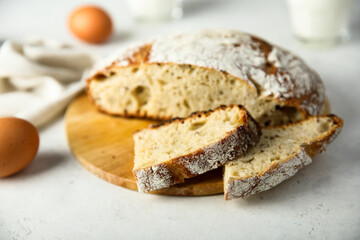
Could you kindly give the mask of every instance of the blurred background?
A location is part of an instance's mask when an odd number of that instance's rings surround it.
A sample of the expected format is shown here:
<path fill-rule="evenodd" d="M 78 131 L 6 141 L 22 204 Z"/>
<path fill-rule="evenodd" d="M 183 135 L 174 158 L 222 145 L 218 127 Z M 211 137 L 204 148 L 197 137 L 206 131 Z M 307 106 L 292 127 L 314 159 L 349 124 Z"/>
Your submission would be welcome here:
<path fill-rule="evenodd" d="M 241 0 L 183 0 L 183 17 L 179 20 L 141 23 L 135 19 L 134 11 L 130 5 L 138 5 L 139 9 L 146 2 L 153 2 L 166 9 L 166 4 L 152 0 L 128 0 L 87 1 L 79 0 L 47 1 L 43 0 L 0 0 L 0 39 L 20 39 L 25 36 L 31 35 L 44 36 L 52 38 L 106 54 L 118 46 L 133 40 L 151 37 L 155 35 L 209 28 L 229 28 L 249 32 L 264 38 L 276 44 L 280 44 L 287 48 L 297 50 L 299 46 L 294 36 L 294 30 L 291 24 L 290 3 L 297 0 L 276 0 L 272 1 L 260 0 L 251 1 Z M 106 43 L 93 46 L 78 41 L 69 31 L 67 24 L 67 20 L 70 14 L 76 7 L 93 3 L 103 8 L 111 17 L 114 27 L 114 31 L 111 37 Z M 349 29 L 351 29 L 351 40 L 347 44 L 359 41 L 360 35 L 360 17 L 355 15 L 360 11 L 360 1 L 354 0 L 350 9 Z M 332 3 L 337 10 L 341 12 L 341 6 L 333 4 L 333 2 L 351 2 L 349 1 L 324 0 L 328 5 Z M 146 6 L 148 13 L 154 10 Z M 300 51 L 309 52 L 307 48 Z M 295 6 L 298 12 L 301 7 Z M 308 8 L 314 7 L 309 3 Z M 332 11 L 325 8 L 327 12 Z"/>

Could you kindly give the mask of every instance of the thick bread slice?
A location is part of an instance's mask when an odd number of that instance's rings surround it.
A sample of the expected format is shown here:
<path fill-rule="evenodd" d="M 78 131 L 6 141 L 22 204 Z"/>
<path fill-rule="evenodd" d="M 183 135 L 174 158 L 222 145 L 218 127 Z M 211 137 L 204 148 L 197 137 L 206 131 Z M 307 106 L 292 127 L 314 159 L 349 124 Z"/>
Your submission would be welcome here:
<path fill-rule="evenodd" d="M 311 163 L 311 158 L 325 150 L 327 146 L 337 137 L 341 130 L 343 125 L 343 120 L 334 115 L 311 117 L 298 123 L 292 124 L 287 126 L 269 127 L 262 129 L 263 134 L 259 143 L 256 147 L 250 150 L 246 155 L 228 163 L 224 167 L 224 185 L 225 199 L 243 198 L 269 189 L 294 175 L 303 167 Z"/>
<path fill-rule="evenodd" d="M 244 107 L 237 105 L 231 105 L 229 106 L 222 106 L 212 111 L 200 112 L 194 113 L 188 117 L 183 119 L 177 118 L 164 123 L 147 128 L 134 133 L 135 151 L 134 167 L 133 172 L 137 181 L 139 191 L 145 192 L 168 187 L 177 183 L 184 182 L 184 178 L 190 178 L 214 169 L 243 154 L 260 140 L 261 131 L 258 125 L 247 112 Z"/>
<path fill-rule="evenodd" d="M 132 117 L 137 117 L 164 120 L 176 117 L 184 117 L 193 112 L 213 109 L 221 105 L 238 104 L 244 105 L 254 118 L 263 126 L 285 124 L 303 119 L 310 115 L 324 114 L 325 108 L 325 89 L 319 76 L 297 56 L 279 47 L 270 44 L 254 36 L 236 31 L 224 30 L 213 30 L 169 36 L 159 37 L 144 43 L 125 48 L 96 65 L 89 75 L 87 82 L 87 92 L 88 96 L 98 109 L 108 114 Z"/>

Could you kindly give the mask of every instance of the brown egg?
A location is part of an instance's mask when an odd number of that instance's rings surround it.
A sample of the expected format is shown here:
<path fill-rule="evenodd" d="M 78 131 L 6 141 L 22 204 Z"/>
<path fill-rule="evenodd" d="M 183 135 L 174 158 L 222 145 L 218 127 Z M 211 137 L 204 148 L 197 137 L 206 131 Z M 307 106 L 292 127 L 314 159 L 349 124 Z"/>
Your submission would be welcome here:
<path fill-rule="evenodd" d="M 9 176 L 18 172 L 27 166 L 34 158 L 37 152 L 39 145 L 39 135 L 37 129 L 30 123 L 24 120 L 18 118 L 10 117 L 0 118 L 0 177 L 4 177 Z"/>
<path fill-rule="evenodd" d="M 110 16 L 102 9 L 96 6 L 87 5 L 89 6 L 83 6 L 78 8 L 71 13 L 68 21 L 68 25 L 71 31 L 75 36 L 84 41 L 91 43 L 101 43 L 108 39 L 112 32 L 112 22 Z"/>

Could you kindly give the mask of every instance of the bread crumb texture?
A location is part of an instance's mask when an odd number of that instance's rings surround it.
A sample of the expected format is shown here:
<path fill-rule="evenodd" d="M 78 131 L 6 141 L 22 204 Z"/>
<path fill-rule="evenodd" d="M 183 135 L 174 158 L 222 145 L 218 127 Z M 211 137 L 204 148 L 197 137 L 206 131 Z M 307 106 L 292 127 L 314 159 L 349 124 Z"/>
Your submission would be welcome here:
<path fill-rule="evenodd" d="M 311 157 L 325 150 L 326 146 L 336 138 L 342 129 L 342 120 L 335 116 L 328 116 L 312 117 L 306 120 L 288 126 L 263 128 L 263 134 L 258 145 L 249 151 L 246 155 L 228 163 L 224 167 L 224 189 L 226 199 L 245 197 L 270 189 L 285 180 L 294 175 L 303 167 L 311 163 Z"/>
<path fill-rule="evenodd" d="M 139 191 L 149 191 L 167 187 L 176 183 L 183 182 L 185 178 L 193 177 L 216 168 L 244 153 L 258 142 L 261 134 L 259 126 L 254 121 L 247 113 L 245 109 L 234 104 L 233 106 L 221 107 L 213 111 L 196 113 L 185 119 L 176 119 L 164 124 L 144 129 L 134 134 L 135 148 L 134 171 L 138 184 Z"/>
<path fill-rule="evenodd" d="M 107 113 L 116 115 L 142 117 L 156 119 L 169 119 L 175 117 L 184 117 L 195 111 L 201 111 L 215 108 L 221 105 L 240 104 L 246 107 L 253 116 L 262 125 L 277 125 L 296 121 L 302 119 L 308 115 L 317 115 L 322 113 L 324 105 L 325 95 L 324 87 L 318 75 L 299 58 L 293 54 L 276 46 L 270 44 L 256 37 L 236 31 L 224 30 L 212 30 L 169 36 L 158 37 L 152 40 L 122 49 L 117 53 L 104 60 L 94 67 L 89 76 L 87 90 L 89 96 L 98 108 Z"/>

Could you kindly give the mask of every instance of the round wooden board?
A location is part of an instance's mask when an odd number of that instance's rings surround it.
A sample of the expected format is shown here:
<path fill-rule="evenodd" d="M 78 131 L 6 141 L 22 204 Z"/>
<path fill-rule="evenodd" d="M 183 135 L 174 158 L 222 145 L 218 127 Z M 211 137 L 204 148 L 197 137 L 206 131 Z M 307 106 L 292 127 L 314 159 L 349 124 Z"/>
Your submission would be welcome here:
<path fill-rule="evenodd" d="M 137 190 L 136 182 L 132 173 L 134 154 L 133 150 L 134 146 L 132 135 L 133 131 L 146 127 L 154 122 L 146 120 L 132 119 L 111 116 L 98 112 L 84 94 L 74 100 L 68 107 L 65 117 L 65 122 L 68 142 L 73 153 L 79 162 L 92 173 L 109 182 L 133 190 Z M 223 193 L 222 169 L 220 168 L 192 179 L 188 179 L 185 183 L 179 184 L 170 188 L 159 190 L 151 193 L 166 195 L 192 196 L 209 195 Z"/>

